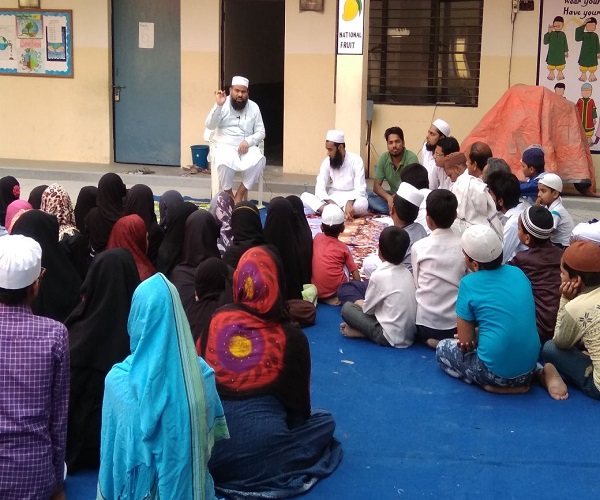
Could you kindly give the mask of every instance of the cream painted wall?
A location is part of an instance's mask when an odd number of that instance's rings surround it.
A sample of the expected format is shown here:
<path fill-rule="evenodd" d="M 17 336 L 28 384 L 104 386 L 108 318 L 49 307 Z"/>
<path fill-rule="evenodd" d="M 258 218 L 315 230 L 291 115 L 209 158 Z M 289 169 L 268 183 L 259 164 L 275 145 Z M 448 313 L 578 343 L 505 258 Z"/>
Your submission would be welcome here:
<path fill-rule="evenodd" d="M 87 0 L 83 2 L 66 2 L 58 0 L 44 0 L 41 5 L 45 9 L 73 9 L 74 79 L 0 75 L 0 86 L 2 94 L 2 103 L 0 107 L 0 122 L 4 125 L 0 142 L 0 156 L 6 158 L 105 163 L 111 159 L 111 127 L 110 106 L 111 92 L 108 0 Z M 16 9 L 17 0 L 0 0 L 0 8 Z"/>
<path fill-rule="evenodd" d="M 196 0 L 181 0 L 181 165 L 187 165 L 192 163 L 190 146 L 196 144 L 207 144 L 203 139 L 205 119 L 214 102 L 214 93 L 219 84 L 220 5 L 219 0 L 206 1 L 200 2 Z"/>
<path fill-rule="evenodd" d="M 284 76 L 284 127 L 283 164 L 285 173 L 314 173 L 318 171 L 320 164 L 325 157 L 325 136 L 328 129 L 334 128 L 335 122 L 334 88 L 335 82 L 335 38 L 336 12 L 335 3 L 331 1 L 325 2 L 325 9 L 323 13 L 311 12 L 298 12 L 298 2 L 287 0 L 286 5 L 286 22 Z"/>

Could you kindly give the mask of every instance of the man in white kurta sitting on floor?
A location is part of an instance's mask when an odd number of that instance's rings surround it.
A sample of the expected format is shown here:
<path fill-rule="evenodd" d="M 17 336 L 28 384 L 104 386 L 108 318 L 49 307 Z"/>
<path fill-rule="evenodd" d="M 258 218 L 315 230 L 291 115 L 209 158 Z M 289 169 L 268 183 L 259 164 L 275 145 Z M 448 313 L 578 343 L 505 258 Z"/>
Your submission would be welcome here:
<path fill-rule="evenodd" d="M 429 127 L 426 138 L 420 153 L 421 164 L 427 169 L 429 177 L 429 189 L 433 190 L 440 187 L 440 179 L 443 178 L 444 170 L 436 165 L 435 156 L 436 147 L 440 139 L 451 135 L 450 127 L 448 123 L 441 119 L 436 119 Z"/>
<path fill-rule="evenodd" d="M 249 80 L 240 76 L 235 76 L 232 80 L 229 97 L 224 90 L 216 90 L 215 95 L 215 104 L 207 116 L 205 124 L 207 129 L 214 131 L 212 138 L 215 142 L 214 159 L 221 188 L 230 194 L 236 203 L 245 199 L 248 191 L 258 182 L 267 161 L 258 146 L 265 138 L 265 130 L 260 110 L 257 104 L 249 99 L 248 87 Z M 243 179 L 234 197 L 232 188 L 235 172 L 243 172 Z"/>
<path fill-rule="evenodd" d="M 328 130 L 326 137 L 326 144 L 327 156 L 322 163 L 317 177 L 314 195 L 307 192 L 302 193 L 301 198 L 305 206 L 317 214 L 321 213 L 326 204 L 335 203 L 344 211 L 346 221 L 351 221 L 356 217 L 366 215 L 368 208 L 368 201 L 366 195 L 366 187 L 364 166 L 362 158 L 357 154 L 346 151 L 344 132 L 337 130 Z M 332 182 L 327 190 L 328 182 Z"/>

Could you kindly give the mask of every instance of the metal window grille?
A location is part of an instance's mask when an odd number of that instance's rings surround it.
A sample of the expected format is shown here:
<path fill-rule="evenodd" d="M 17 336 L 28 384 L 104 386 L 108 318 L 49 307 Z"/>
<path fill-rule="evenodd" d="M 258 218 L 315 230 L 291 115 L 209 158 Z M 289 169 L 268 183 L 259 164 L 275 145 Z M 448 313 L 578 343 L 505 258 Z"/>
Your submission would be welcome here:
<path fill-rule="evenodd" d="M 462 106 L 477 106 L 478 100 L 483 12 L 483 0 L 370 0 L 370 9 L 368 79 L 368 98 L 376 103 L 406 105 L 427 105 L 438 104 Z"/>

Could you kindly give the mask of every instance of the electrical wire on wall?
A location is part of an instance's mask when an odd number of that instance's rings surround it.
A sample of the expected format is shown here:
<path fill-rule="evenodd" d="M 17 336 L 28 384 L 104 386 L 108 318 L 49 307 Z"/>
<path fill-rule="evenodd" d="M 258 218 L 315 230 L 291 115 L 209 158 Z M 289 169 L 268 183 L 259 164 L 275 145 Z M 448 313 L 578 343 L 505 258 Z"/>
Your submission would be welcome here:
<path fill-rule="evenodd" d="M 512 63 L 514 42 L 515 24 L 518 12 L 518 0 L 511 0 L 511 22 L 512 26 L 511 31 L 511 39 L 509 60 L 508 73 L 508 88 L 512 87 L 511 86 L 511 81 Z"/>

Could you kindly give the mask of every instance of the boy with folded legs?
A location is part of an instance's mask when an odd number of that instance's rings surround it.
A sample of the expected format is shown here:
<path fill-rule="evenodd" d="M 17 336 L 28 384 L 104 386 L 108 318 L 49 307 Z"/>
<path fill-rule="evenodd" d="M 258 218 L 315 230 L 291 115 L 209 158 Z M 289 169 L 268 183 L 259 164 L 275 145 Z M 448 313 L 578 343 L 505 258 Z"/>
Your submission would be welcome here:
<path fill-rule="evenodd" d="M 410 243 L 410 238 L 405 230 L 391 225 L 383 230 L 379 239 L 379 254 L 383 262 L 373 273 L 369 282 L 364 300 L 358 300 L 354 303 L 346 302 L 342 308 L 341 314 L 344 321 L 340 326 L 340 330 L 343 335 L 353 338 L 366 338 L 381 346 L 403 348 L 412 345 L 416 327 L 415 322 L 416 310 L 415 289 L 411 274 L 402 262 Z"/>
<path fill-rule="evenodd" d="M 562 296 L 553 339 L 545 343 L 542 352 L 543 359 L 554 364 L 562 376 L 588 396 L 595 399 L 600 399 L 600 307 L 600 247 L 589 241 L 577 241 L 567 248 L 563 254 L 561 265 L 561 283 L 560 288 Z M 582 343 L 585 353 L 579 347 Z"/>
<path fill-rule="evenodd" d="M 462 252 L 460 237 L 451 228 L 456 216 L 457 202 L 455 195 L 447 189 L 436 189 L 429 194 L 426 201 L 427 223 L 432 231 L 430 236 L 413 243 L 411 256 L 414 280 L 416 287 L 417 313 L 416 319 L 417 338 L 425 343 L 434 349 L 442 338 L 452 338 L 456 332 L 457 319 L 455 309 L 459 283 L 466 273 L 466 267 Z"/>
<path fill-rule="evenodd" d="M 457 339 L 444 339 L 437 345 L 436 356 L 440 367 L 448 374 L 465 382 L 478 385 L 487 391 L 505 394 L 523 393 L 528 391 L 535 377 L 547 387 L 549 394 L 556 399 L 566 399 L 568 395 L 565 385 L 553 365 L 547 364 L 542 370 L 537 364 L 540 346 L 535 319 L 535 305 L 529 281 L 520 269 L 502 264 L 502 241 L 492 228 L 482 225 L 475 225 L 466 229 L 461 240 L 466 265 L 473 272 L 462 279 L 459 288 L 456 308 L 457 316 Z"/>
<path fill-rule="evenodd" d="M 552 338 L 556 322 L 556 318 L 560 300 L 560 287 L 561 279 L 560 264 L 563 250 L 550 243 L 550 237 L 553 230 L 553 217 L 545 207 L 537 206 L 528 207 L 521 213 L 518 223 L 518 238 L 528 249 L 516 253 L 509 264 L 520 268 L 525 274 L 531 283 L 536 309 L 536 320 L 538 332 L 542 343 Z"/>

